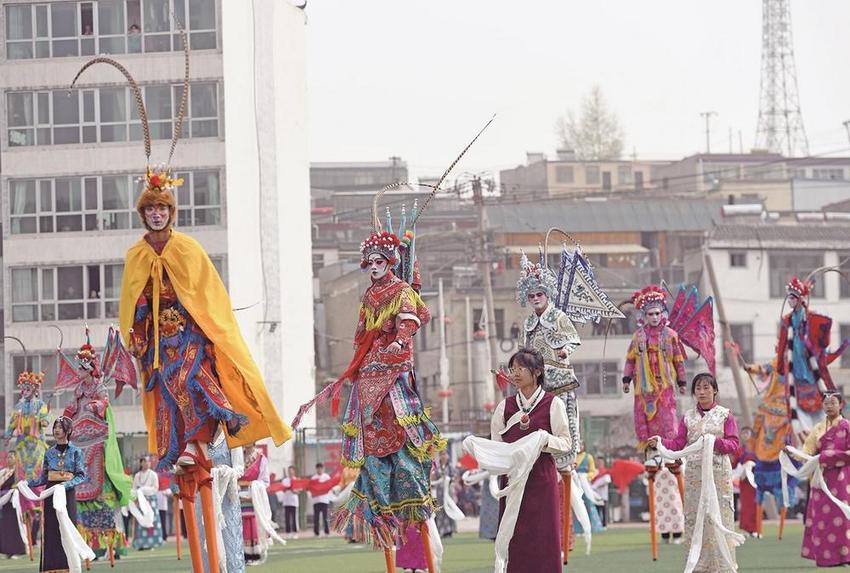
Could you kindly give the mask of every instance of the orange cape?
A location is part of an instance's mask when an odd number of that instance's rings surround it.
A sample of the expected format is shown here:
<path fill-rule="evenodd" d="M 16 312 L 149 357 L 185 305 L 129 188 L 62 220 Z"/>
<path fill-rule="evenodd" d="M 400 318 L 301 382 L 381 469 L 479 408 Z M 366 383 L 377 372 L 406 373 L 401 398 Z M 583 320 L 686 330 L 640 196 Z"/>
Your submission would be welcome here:
<path fill-rule="evenodd" d="M 227 291 L 209 257 L 198 242 L 187 235 L 174 230 L 161 255 L 157 254 L 147 241 L 141 239 L 128 251 L 123 274 L 120 304 L 120 327 L 125 343 L 129 342 L 129 332 L 133 325 L 136 303 L 149 280 L 153 279 L 154 288 L 152 306 L 153 317 L 159 316 L 160 285 L 165 271 L 181 303 L 214 346 L 216 365 L 223 392 L 236 412 L 247 416 L 248 422 L 235 436 L 227 435 L 230 448 L 253 443 L 270 436 L 278 447 L 291 437 L 291 428 L 282 421 L 267 391 L 260 372 L 243 340 Z M 144 385 L 142 392 L 144 413 L 149 436 L 149 451 L 156 451 L 156 407 L 154 393 L 144 391 Z M 155 367 L 159 367 L 159 334 L 158 321 L 154 320 Z"/>

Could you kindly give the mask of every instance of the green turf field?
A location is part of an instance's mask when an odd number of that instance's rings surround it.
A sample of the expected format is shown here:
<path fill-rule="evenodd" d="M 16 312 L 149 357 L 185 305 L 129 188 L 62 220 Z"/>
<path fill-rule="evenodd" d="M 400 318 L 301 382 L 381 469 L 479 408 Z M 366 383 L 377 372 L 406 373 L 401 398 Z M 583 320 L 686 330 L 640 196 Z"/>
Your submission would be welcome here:
<path fill-rule="evenodd" d="M 620 573 L 650 572 L 655 573 L 678 573 L 682 571 L 685 557 L 685 546 L 660 545 L 660 558 L 655 564 L 651 561 L 647 530 L 629 527 L 612 529 L 594 536 L 592 555 L 585 557 L 583 543 L 580 539 L 565 571 Z M 335 573 L 339 572 L 384 573 L 383 555 L 365 548 L 347 544 L 340 538 L 315 539 L 309 538 L 290 541 L 286 547 L 273 547 L 267 562 L 261 566 L 248 568 L 249 573 Z M 814 570 L 814 563 L 799 558 L 802 527 L 797 523 L 788 526 L 783 542 L 776 540 L 776 527 L 767 523 L 765 540 L 749 540 L 738 552 L 739 571 L 790 572 Z M 492 573 L 493 545 L 467 533 L 445 541 L 446 557 L 443 573 Z M 171 543 L 153 552 L 131 551 L 131 555 L 116 564 L 116 573 L 159 573 L 190 570 L 189 561 L 176 561 L 175 544 Z M 0 572 L 37 571 L 37 564 L 22 560 L 0 560 Z M 106 573 L 109 569 L 108 563 L 92 563 L 92 571 Z"/>

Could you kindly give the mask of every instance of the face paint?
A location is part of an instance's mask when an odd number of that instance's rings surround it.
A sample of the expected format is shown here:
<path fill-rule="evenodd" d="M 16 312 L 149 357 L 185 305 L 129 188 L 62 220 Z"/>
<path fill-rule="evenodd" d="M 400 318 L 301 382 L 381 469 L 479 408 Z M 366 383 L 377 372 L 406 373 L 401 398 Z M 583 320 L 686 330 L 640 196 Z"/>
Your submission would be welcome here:
<path fill-rule="evenodd" d="M 546 309 L 549 301 L 548 297 L 544 291 L 536 290 L 538 291 L 532 291 L 527 294 L 527 299 L 531 306 L 535 311 L 542 311 Z"/>
<path fill-rule="evenodd" d="M 163 230 L 168 226 L 170 217 L 170 210 L 168 206 L 163 204 L 148 205 L 144 209 L 144 218 L 149 228 L 154 231 L 159 231 Z"/>
<path fill-rule="evenodd" d="M 646 311 L 645 315 L 647 324 L 654 327 L 659 325 L 661 321 L 662 317 L 662 310 L 657 307 L 652 307 Z"/>
<path fill-rule="evenodd" d="M 367 266 L 370 277 L 374 280 L 378 280 L 384 277 L 389 270 L 389 267 L 387 259 L 380 255 L 376 254 L 371 254 L 367 260 Z"/>

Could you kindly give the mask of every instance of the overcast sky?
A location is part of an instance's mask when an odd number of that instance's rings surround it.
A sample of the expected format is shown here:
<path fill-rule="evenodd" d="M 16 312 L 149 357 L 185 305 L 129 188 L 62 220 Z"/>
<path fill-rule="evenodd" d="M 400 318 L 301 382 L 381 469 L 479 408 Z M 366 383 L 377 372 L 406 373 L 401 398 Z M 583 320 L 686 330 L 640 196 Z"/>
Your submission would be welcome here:
<path fill-rule="evenodd" d="M 496 122 L 470 153 L 460 170 L 496 170 L 524 163 L 526 150 L 553 153 L 557 146 L 554 121 L 568 109 L 576 108 L 593 84 L 599 84 L 611 109 L 617 113 L 625 134 L 627 154 L 649 159 L 674 158 L 704 150 L 705 140 L 701 110 L 718 112 L 712 123 L 712 151 L 728 152 L 730 127 L 737 152 L 739 130 L 746 150 L 753 145 L 758 113 L 761 42 L 761 1 L 757 0 L 372 0 L 310 0 L 308 7 L 308 63 L 311 161 L 378 161 L 397 154 L 407 161 L 416 176 L 439 173 L 492 114 L 498 113 Z M 850 118 L 850 0 L 794 0 L 791 8 L 801 107 L 812 155 L 835 151 L 850 156 L 843 121 Z"/>

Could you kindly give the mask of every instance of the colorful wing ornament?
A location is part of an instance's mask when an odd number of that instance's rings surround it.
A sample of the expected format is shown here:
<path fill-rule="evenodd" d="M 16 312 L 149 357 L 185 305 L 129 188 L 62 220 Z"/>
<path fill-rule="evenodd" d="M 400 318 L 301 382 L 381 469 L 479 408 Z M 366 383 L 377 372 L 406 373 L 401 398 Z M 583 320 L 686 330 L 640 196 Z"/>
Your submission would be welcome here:
<path fill-rule="evenodd" d="M 711 373 L 715 375 L 716 369 L 715 346 L 715 335 L 713 313 L 713 297 L 707 297 L 701 304 L 697 287 L 681 285 L 675 298 L 673 307 L 670 312 L 668 321 L 670 327 L 677 332 L 681 341 L 704 359 Z"/>

